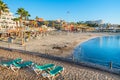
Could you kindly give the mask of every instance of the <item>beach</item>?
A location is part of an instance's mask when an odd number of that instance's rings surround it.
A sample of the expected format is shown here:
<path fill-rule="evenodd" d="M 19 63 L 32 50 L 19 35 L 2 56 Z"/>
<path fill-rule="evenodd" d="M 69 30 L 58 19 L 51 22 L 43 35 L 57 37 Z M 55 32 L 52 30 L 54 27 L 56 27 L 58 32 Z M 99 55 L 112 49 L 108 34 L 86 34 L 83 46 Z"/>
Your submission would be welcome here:
<path fill-rule="evenodd" d="M 83 33 L 77 32 L 79 33 L 67 32 L 52 32 L 48 34 L 49 35 L 43 36 L 39 35 L 39 36 L 31 38 L 27 43 L 26 41 L 24 46 L 23 46 L 19 44 L 18 43 L 16 40 L 12 43 L 7 43 L 7 40 L 3 41 L 0 41 L 0 46 L 5 47 L 16 49 L 29 51 L 33 52 L 37 52 L 45 54 L 49 54 L 51 55 L 63 57 L 67 57 L 72 56 L 70 55 L 74 52 L 73 51 L 75 48 L 76 47 L 81 43 L 93 38 L 103 36 L 109 35 L 113 35 L 113 32 L 112 34 L 110 33 Z"/>
<path fill-rule="evenodd" d="M 7 61 L 12 60 L 18 58 L 22 58 L 24 62 L 25 61 L 31 61 L 35 63 L 36 64 L 42 65 L 48 63 L 52 63 L 56 65 L 57 66 L 61 65 L 60 66 L 64 67 L 64 71 L 60 74 L 62 75 L 56 77 L 55 80 L 119 80 L 120 77 L 116 75 L 94 69 L 89 68 L 80 66 L 78 65 L 76 65 L 72 63 L 63 62 L 63 61 L 49 59 L 38 56 L 22 53 L 14 51 L 9 51 L 0 49 L 0 61 Z M 32 68 L 23 68 L 18 71 L 19 72 L 14 72 L 10 69 L 8 69 L 4 67 L 0 67 L 0 80 L 49 80 L 46 78 L 44 78 L 40 75 L 36 75 Z"/>
<path fill-rule="evenodd" d="M 79 45 L 79 44 L 92 38 L 109 35 L 114 35 L 110 33 L 57 33 L 55 34 L 53 33 L 46 36 L 39 37 L 35 39 L 31 39 L 30 41 L 26 42 L 26 51 L 30 51 L 33 52 L 33 54 L 26 53 L 22 52 L 23 53 L 14 50 L 12 51 L 8 50 L 0 49 L 0 61 L 4 61 L 8 60 L 8 61 L 12 59 L 12 60 L 17 58 L 21 58 L 25 61 L 32 61 L 37 64 L 42 65 L 48 63 L 52 63 L 56 65 L 56 66 L 60 65 L 60 66 L 64 67 L 64 71 L 62 72 L 60 76 L 56 77 L 56 80 L 119 80 L 120 77 L 116 75 L 112 74 L 102 71 L 85 67 L 78 65 L 77 65 L 73 63 L 69 63 L 62 61 L 43 57 L 36 55 L 34 55 L 34 51 L 35 52 L 45 54 L 49 54 L 54 56 L 63 57 L 67 57 L 71 56 L 72 53 L 75 47 Z M 12 71 L 11 69 L 7 69 L 3 67 L 0 67 L 0 80 L 49 80 L 45 78 L 44 78 L 40 75 L 36 75 L 32 68 L 26 68 L 20 69 L 17 73 Z M 11 46 L 11 48 L 17 49 L 24 50 L 24 47 L 14 43 L 9 45 Z M 1 45 L 5 44 L 4 45 L 3 47 L 8 47 L 6 42 L 1 42 Z M 19 47 L 16 47 L 17 46 Z"/>

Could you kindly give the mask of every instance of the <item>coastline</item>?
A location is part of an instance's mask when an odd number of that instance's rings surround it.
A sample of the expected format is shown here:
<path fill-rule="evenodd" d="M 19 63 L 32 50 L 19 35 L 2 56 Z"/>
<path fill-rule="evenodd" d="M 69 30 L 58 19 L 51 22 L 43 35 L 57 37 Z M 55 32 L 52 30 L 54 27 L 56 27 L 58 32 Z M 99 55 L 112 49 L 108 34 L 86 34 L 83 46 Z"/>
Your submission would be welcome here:
<path fill-rule="evenodd" d="M 46 57 L 42 57 L 37 55 L 32 55 L 35 53 L 33 52 L 32 54 L 27 53 L 25 54 L 24 50 L 23 53 L 19 52 L 20 51 L 8 50 L 0 49 L 1 52 L 0 57 L 0 61 L 8 60 L 18 58 L 18 57 L 23 59 L 24 61 L 28 61 L 30 60 L 37 64 L 38 64 L 42 65 L 48 63 L 54 63 L 55 65 L 59 65 L 64 67 L 65 69 L 62 73 L 62 75 L 60 76 L 64 77 L 64 79 L 59 77 L 60 78 L 55 80 L 63 80 L 61 79 L 66 80 L 119 80 L 120 77 L 117 75 L 106 72 L 92 68 L 82 66 L 74 64 L 75 63 L 70 63 L 62 61 L 60 61 L 57 59 L 51 59 Z M 49 80 L 47 79 L 43 79 L 40 74 L 38 77 L 33 71 L 32 69 L 26 68 L 20 69 L 18 73 L 17 74 L 10 70 L 11 69 L 7 70 L 9 69 L 5 69 L 2 67 L 0 67 L 0 70 L 1 74 L 0 79 L 4 79 L 5 77 L 5 79 L 18 80 L 22 79 L 29 80 L 34 80 L 32 79 L 39 80 Z M 86 37 L 85 34 L 80 34 L 85 36 L 82 37 L 83 38 L 80 43 L 79 41 L 81 40 L 78 40 L 79 38 L 74 39 L 77 41 L 73 42 L 72 47 L 74 48 L 78 43 L 78 45 L 85 41 L 86 40 L 86 41 L 93 38 L 100 36 L 106 35 L 110 35 L 108 34 L 94 34 L 88 37 L 87 36 L 87 40 L 85 37 Z M 71 48 L 69 51 L 70 51 L 73 49 Z M 47 35 L 46 37 L 48 37 Z M 72 35 L 71 37 L 73 37 Z M 45 37 L 44 39 L 46 39 Z M 51 45 L 50 47 L 52 47 Z M 45 54 L 44 52 L 43 54 Z M 5 75 L 6 74 L 8 75 Z"/>
<path fill-rule="evenodd" d="M 46 54 L 48 54 L 56 56 L 65 57 L 69 57 L 73 54 L 73 50 L 79 45 L 82 43 L 87 41 L 93 38 L 99 37 L 102 36 L 107 36 L 112 34 L 110 33 L 69 33 L 69 34 L 66 32 L 56 32 L 51 34 L 50 34 L 46 36 L 40 36 L 35 39 L 31 39 L 31 40 L 25 43 L 25 46 L 22 46 L 17 43 L 14 43 L 16 42 L 10 44 L 10 49 L 11 48 L 15 49 L 24 50 L 28 51 L 41 53 Z M 5 42 L 7 41 L 0 41 L 1 45 L 0 43 L 0 46 L 5 47 L 9 48 L 8 47 L 9 45 L 7 45 L 9 44 Z"/>
<path fill-rule="evenodd" d="M 8 50 L 0 49 L 1 54 L 0 55 L 0 61 L 3 62 L 1 61 L 6 61 L 7 59 L 7 61 L 18 58 L 22 58 L 24 62 L 25 61 L 31 61 L 35 63 L 36 64 L 42 65 L 48 63 L 52 63 L 58 66 L 59 65 L 63 67 L 64 67 L 64 70 L 59 77 L 58 75 L 55 80 L 119 80 L 119 75 L 112 74 L 104 71 L 99 70 L 92 68 L 82 66 L 74 64 L 75 63 L 70 63 L 53 59 L 46 58 L 36 55 L 25 53 L 23 51 L 23 53 L 16 51 L 12 51 Z M 20 79 L 25 80 L 49 80 L 45 78 L 44 78 L 40 75 L 36 75 L 34 71 L 33 72 L 32 68 L 24 68 L 20 69 L 17 73 L 12 71 L 11 69 L 6 69 L 8 68 L 2 67 L 0 65 L 0 74 L 1 72 L 0 79 L 3 80 L 22 80 Z"/>

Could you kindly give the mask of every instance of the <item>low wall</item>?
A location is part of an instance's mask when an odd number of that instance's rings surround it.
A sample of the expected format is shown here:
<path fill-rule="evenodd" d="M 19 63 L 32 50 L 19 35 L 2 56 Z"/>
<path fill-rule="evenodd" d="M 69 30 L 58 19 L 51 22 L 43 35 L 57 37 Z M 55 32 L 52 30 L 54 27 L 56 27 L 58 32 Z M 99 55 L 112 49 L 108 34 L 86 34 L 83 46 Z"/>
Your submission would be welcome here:
<path fill-rule="evenodd" d="M 48 54 L 40 53 L 36 52 L 32 52 L 23 50 L 13 49 L 2 47 L 0 47 L 0 49 L 6 50 L 9 51 L 18 52 L 30 55 L 38 56 L 44 58 L 52 60 L 61 61 L 62 61 L 72 64 L 76 65 L 90 68 L 102 71 L 109 72 L 110 73 L 119 75 L 120 73 L 120 69 L 110 69 L 110 68 L 99 65 L 98 65 L 91 63 L 76 61 L 75 61 L 71 58 L 67 58 L 55 56 Z"/>

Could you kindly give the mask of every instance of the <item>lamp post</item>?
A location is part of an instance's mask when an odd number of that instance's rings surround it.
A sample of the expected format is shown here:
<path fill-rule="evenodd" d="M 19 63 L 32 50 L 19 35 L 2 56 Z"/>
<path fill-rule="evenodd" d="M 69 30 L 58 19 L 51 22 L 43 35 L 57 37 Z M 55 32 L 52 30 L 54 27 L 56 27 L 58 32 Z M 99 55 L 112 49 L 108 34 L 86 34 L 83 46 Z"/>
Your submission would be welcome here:
<path fill-rule="evenodd" d="M 68 19 L 67 24 L 68 34 L 69 36 L 69 19 Z M 68 10 L 67 13 L 67 18 L 70 18 L 69 17 L 70 12 Z"/>
<path fill-rule="evenodd" d="M 67 18 L 69 18 L 69 16 L 70 12 L 71 11 L 67 11 Z M 68 23 L 69 21 L 69 19 L 68 19 Z"/>

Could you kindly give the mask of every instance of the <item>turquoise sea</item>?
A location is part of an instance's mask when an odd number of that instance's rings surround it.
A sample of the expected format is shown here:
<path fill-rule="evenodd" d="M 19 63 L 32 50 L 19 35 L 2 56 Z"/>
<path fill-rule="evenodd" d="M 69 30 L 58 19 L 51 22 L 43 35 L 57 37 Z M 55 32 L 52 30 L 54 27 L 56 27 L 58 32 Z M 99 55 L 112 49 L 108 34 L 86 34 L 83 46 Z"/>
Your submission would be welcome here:
<path fill-rule="evenodd" d="M 113 64 L 111 65 L 115 68 L 119 68 L 120 66 L 120 36 L 102 36 L 104 37 L 99 37 L 91 39 L 81 44 L 75 48 L 74 53 L 73 55 L 75 60 L 83 62 L 87 62 L 100 65 L 109 67 L 111 62 Z"/>

